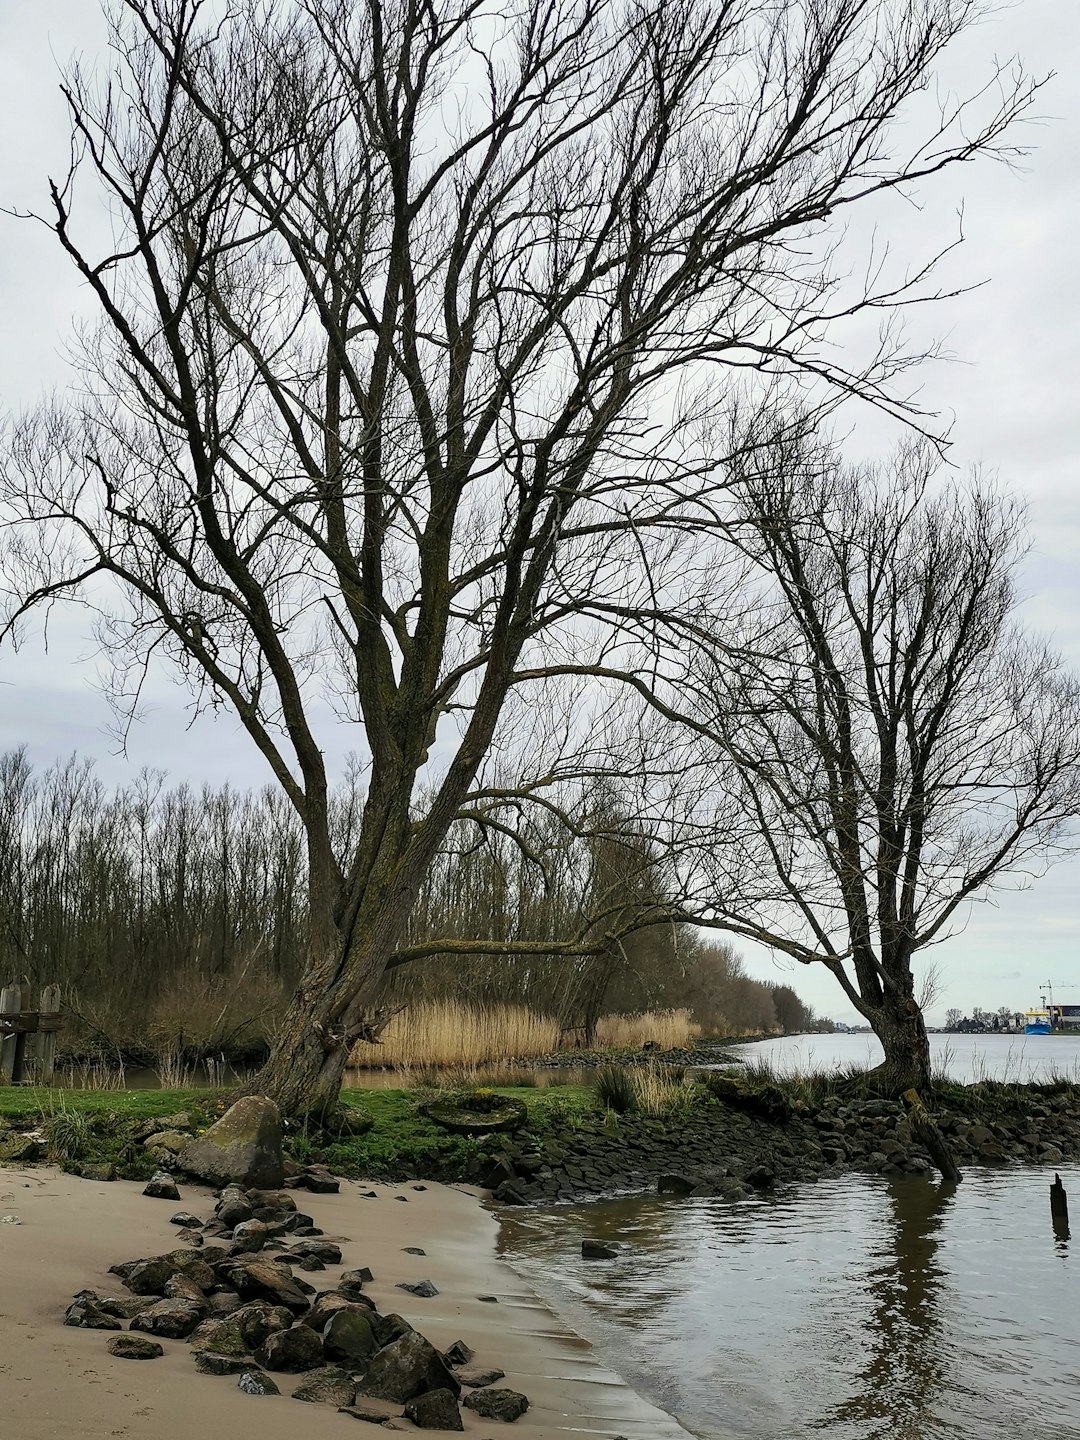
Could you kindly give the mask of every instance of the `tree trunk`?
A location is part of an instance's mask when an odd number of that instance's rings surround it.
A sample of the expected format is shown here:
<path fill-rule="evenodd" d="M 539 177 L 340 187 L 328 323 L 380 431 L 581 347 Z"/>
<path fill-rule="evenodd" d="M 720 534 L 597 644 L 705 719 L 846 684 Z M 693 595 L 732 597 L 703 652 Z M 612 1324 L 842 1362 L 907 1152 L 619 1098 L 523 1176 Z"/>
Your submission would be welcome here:
<path fill-rule="evenodd" d="M 323 998 L 314 1011 L 300 1008 L 298 1001 L 294 1000 L 274 1042 L 267 1062 L 244 1088 L 247 1092 L 267 1095 L 276 1102 L 283 1114 L 293 1118 L 322 1121 L 338 1109 L 341 1086 L 352 1047 L 330 1023 L 328 1003 Z"/>
<path fill-rule="evenodd" d="M 930 1083 L 930 1058 L 928 1038 L 920 1008 L 912 996 L 897 996 L 894 991 L 886 990 L 884 1003 L 868 1016 L 872 1027 L 881 1042 L 885 1055 L 884 1061 L 870 1072 L 878 1087 L 886 1094 L 900 1096 L 905 1090 L 913 1088 L 923 1093 Z"/>

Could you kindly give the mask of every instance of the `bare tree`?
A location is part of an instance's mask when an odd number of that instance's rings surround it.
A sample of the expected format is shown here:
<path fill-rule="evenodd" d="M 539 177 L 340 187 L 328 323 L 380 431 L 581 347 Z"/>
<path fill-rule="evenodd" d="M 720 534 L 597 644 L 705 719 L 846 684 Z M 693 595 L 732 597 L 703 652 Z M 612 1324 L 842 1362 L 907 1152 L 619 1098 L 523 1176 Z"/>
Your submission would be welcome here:
<path fill-rule="evenodd" d="M 955 1031 L 964 1018 L 962 1010 L 957 1007 L 951 1007 L 946 1011 L 945 1022 L 945 1027 L 946 1031 Z"/>
<path fill-rule="evenodd" d="M 401 943 L 424 876 L 456 816 L 497 823 L 472 794 L 513 689 L 544 676 L 553 657 L 595 655 L 620 616 L 711 514 L 724 467 L 694 447 L 694 425 L 724 386 L 736 435 L 741 377 L 754 377 L 749 404 L 786 383 L 813 382 L 823 407 L 853 393 L 896 414 L 916 413 L 898 385 L 912 359 L 888 330 L 867 362 L 845 365 L 823 341 L 837 319 L 934 295 L 929 264 L 889 275 L 875 263 L 857 292 L 832 259 L 842 217 L 853 207 L 982 153 L 1015 154 L 1005 133 L 1036 87 L 1000 70 L 971 102 L 949 99 L 933 114 L 922 97 L 942 51 L 977 15 L 972 0 L 532 0 L 512 9 L 486 0 L 288 0 L 220 7 L 205 0 L 114 0 L 111 73 L 101 85 L 75 67 L 65 83 L 75 158 L 44 219 L 101 308 L 75 392 L 12 430 L 3 487 L 18 600 L 13 612 L 77 592 L 98 609 L 119 697 L 134 705 L 145 666 L 160 655 L 194 688 L 200 704 L 231 705 L 300 817 L 307 841 L 308 962 L 261 1085 L 292 1112 L 330 1107 L 386 966 L 427 951 Z M 362 728 L 367 787 L 346 848 L 336 849 L 319 728 L 329 694 L 341 720 Z M 105 194 L 116 240 L 97 252 L 75 224 L 75 176 L 88 173 Z"/>
<path fill-rule="evenodd" d="M 928 1082 L 929 1054 L 914 963 L 963 921 L 969 903 L 999 885 L 1022 885 L 1074 845 L 1073 819 L 1080 813 L 1080 682 L 1047 646 L 1017 625 L 1015 580 L 1025 530 L 1019 505 L 988 488 L 939 482 L 931 447 L 908 445 L 885 467 L 852 471 L 829 449 L 801 447 L 743 469 L 731 523 L 756 597 L 739 623 L 711 628 L 708 602 L 692 619 L 697 642 L 679 688 L 689 723 L 679 784 L 695 796 L 679 852 L 684 884 L 707 919 L 795 958 L 827 967 L 885 1047 L 881 1078 L 893 1090 Z M 663 744 L 671 753 L 673 728 L 665 727 Z"/>

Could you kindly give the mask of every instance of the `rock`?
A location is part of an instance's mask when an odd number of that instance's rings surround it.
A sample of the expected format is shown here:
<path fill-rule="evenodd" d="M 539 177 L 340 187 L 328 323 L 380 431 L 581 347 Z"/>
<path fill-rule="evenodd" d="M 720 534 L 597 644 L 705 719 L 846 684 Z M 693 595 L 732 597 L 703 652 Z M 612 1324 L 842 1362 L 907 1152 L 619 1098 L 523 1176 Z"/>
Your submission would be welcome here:
<path fill-rule="evenodd" d="M 357 1302 L 350 1301 L 336 1291 L 322 1292 L 313 1302 L 307 1314 L 303 1316 L 303 1322 L 322 1333 L 331 1316 L 339 1311 L 354 1308 L 361 1313 L 368 1314 L 374 1308 L 372 1302 L 365 1297 L 363 1301 Z"/>
<path fill-rule="evenodd" d="M 364 1403 L 362 1397 L 358 1397 L 355 1404 L 341 1408 L 341 1412 L 359 1420 L 389 1428 L 389 1419 L 385 1411 L 380 1409 L 373 1405 Z"/>
<path fill-rule="evenodd" d="M 279 1187 L 284 1179 L 281 1118 L 277 1106 L 268 1097 L 248 1096 L 236 1102 L 215 1125 L 185 1145 L 177 1160 L 182 1170 L 212 1184 L 232 1181 L 247 1187 Z"/>
<path fill-rule="evenodd" d="M 619 1253 L 619 1247 L 596 1239 L 586 1239 L 581 1242 L 581 1254 L 584 1259 L 612 1259 L 617 1257 Z"/>
<path fill-rule="evenodd" d="M 342 1262 L 342 1252 L 339 1244 L 329 1240 L 320 1238 L 302 1238 L 294 1243 L 289 1250 L 289 1256 L 308 1257 L 317 1258 L 326 1265 L 336 1265 Z"/>
<path fill-rule="evenodd" d="M 426 1256 L 426 1252 L 423 1248 L 414 1246 L 402 1247 L 402 1253 L 405 1253 L 421 1257 Z"/>
<path fill-rule="evenodd" d="M 187 1228 L 198 1229 L 202 1226 L 199 1219 L 190 1212 L 181 1210 L 170 1217 L 171 1224 Z"/>
<path fill-rule="evenodd" d="M 499 1160 L 485 1174 L 482 1179 L 482 1184 L 485 1189 L 495 1192 L 505 1183 L 512 1184 L 517 1177 L 514 1170 L 506 1160 Z"/>
<path fill-rule="evenodd" d="M 462 1384 L 471 1388 L 481 1388 L 493 1385 L 499 1380 L 505 1378 L 505 1372 L 497 1368 L 466 1367 L 458 1369 L 455 1373 Z"/>
<path fill-rule="evenodd" d="M 112 1272 L 118 1274 L 123 1284 L 135 1295 L 163 1295 L 165 1285 L 177 1268 L 162 1256 L 111 1267 Z"/>
<path fill-rule="evenodd" d="M 295 1178 L 296 1186 L 317 1194 L 327 1194 L 340 1193 L 340 1181 L 327 1172 L 317 1171 L 308 1169 Z"/>
<path fill-rule="evenodd" d="M 261 1255 L 252 1256 L 242 1255 L 223 1261 L 219 1267 L 220 1276 L 244 1298 L 265 1300 L 273 1305 L 283 1305 L 295 1314 L 302 1314 L 307 1311 L 309 1303 L 303 1290 L 285 1265 Z"/>
<path fill-rule="evenodd" d="M 196 1328 L 203 1316 L 203 1307 L 186 1299 L 165 1299 L 147 1308 L 131 1321 L 130 1329 L 172 1339 L 185 1338 Z"/>
<path fill-rule="evenodd" d="M 363 1390 L 375 1397 L 402 1403 L 431 1390 L 448 1389 L 456 1396 L 460 1391 L 460 1384 L 430 1342 L 416 1332 L 411 1330 L 386 1345 L 374 1356 L 364 1376 Z"/>
<path fill-rule="evenodd" d="M 15 1133 L 10 1135 L 0 1136 L 0 1164 L 15 1165 L 45 1158 L 47 1147 L 44 1141 L 32 1136 Z M 6 1223 L 18 1223 L 7 1220 Z"/>
<path fill-rule="evenodd" d="M 366 1267 L 344 1272 L 339 1276 L 336 1289 L 347 1299 L 355 1301 L 362 1293 L 363 1285 L 373 1279 L 372 1272 Z"/>
<path fill-rule="evenodd" d="M 123 1329 L 120 1319 L 105 1312 L 96 1304 L 91 1301 L 75 1301 L 67 1309 L 64 1316 L 63 1324 L 70 1327 L 118 1331 Z"/>
<path fill-rule="evenodd" d="M 280 1390 L 272 1379 L 260 1371 L 249 1369 L 239 1376 L 238 1388 L 246 1394 L 258 1396 L 271 1395 L 280 1395 Z"/>
<path fill-rule="evenodd" d="M 283 1307 L 274 1307 L 262 1301 L 241 1307 L 223 1319 L 204 1321 L 190 1338 L 193 1348 L 226 1355 L 242 1355 L 255 1350 L 273 1333 L 288 1328 L 293 1318 L 291 1312 Z"/>
<path fill-rule="evenodd" d="M 253 1207 L 238 1187 L 229 1185 L 222 1192 L 215 1210 L 218 1221 L 230 1232 L 238 1225 L 253 1219 Z"/>
<path fill-rule="evenodd" d="M 487 1389 L 474 1390 L 463 1401 L 464 1405 L 486 1419 L 494 1419 L 507 1423 L 513 1422 L 528 1410 L 529 1404 L 527 1397 L 519 1392 L 507 1389 Z"/>
<path fill-rule="evenodd" d="M 125 1296 L 127 1297 L 108 1297 L 100 1299 L 97 1303 L 99 1308 L 106 1314 L 115 1316 L 119 1319 L 130 1320 L 156 1302 L 150 1297 Z"/>
<path fill-rule="evenodd" d="M 104 1162 L 99 1163 L 95 1162 L 85 1164 L 80 1167 L 78 1173 L 79 1177 L 87 1180 L 103 1182 L 111 1182 L 117 1179 L 116 1167 L 112 1163 Z"/>
<path fill-rule="evenodd" d="M 297 1323 L 289 1328 L 272 1333 L 256 1351 L 256 1358 L 267 1370 L 276 1371 L 301 1372 L 317 1368 L 324 1363 L 324 1348 L 322 1339 L 311 1327 Z"/>
<path fill-rule="evenodd" d="M 164 1355 L 164 1349 L 159 1343 L 129 1334 L 123 1334 L 115 1337 L 108 1342 L 107 1348 L 109 1353 L 120 1358 L 143 1360 L 158 1358 Z"/>
<path fill-rule="evenodd" d="M 657 1191 L 662 1194 L 689 1195 L 697 1186 L 697 1181 L 685 1175 L 669 1173 L 659 1176 L 657 1182 Z"/>
<path fill-rule="evenodd" d="M 773 1187 L 775 1183 L 775 1172 L 764 1164 L 760 1164 L 747 1171 L 744 1177 L 745 1183 L 755 1189 L 764 1189 Z M 840 1158 L 844 1158 L 842 1150 Z"/>
<path fill-rule="evenodd" d="M 304 1402 L 330 1404 L 339 1409 L 344 1409 L 354 1404 L 356 1397 L 356 1385 L 346 1371 L 335 1367 L 328 1367 L 322 1370 L 311 1373 L 293 1393 L 293 1398 Z"/>
<path fill-rule="evenodd" d="M 144 1188 L 142 1193 L 147 1197 L 178 1201 L 180 1197 L 179 1191 L 173 1178 L 167 1171 L 159 1170 L 153 1175 Z"/>
<path fill-rule="evenodd" d="M 294 1198 L 286 1191 L 273 1188 L 248 1188 L 245 1192 L 245 1197 L 252 1206 L 254 1211 L 269 1210 L 280 1216 L 283 1212 L 294 1213 L 298 1210 Z"/>
<path fill-rule="evenodd" d="M 203 1315 L 206 1311 L 206 1298 L 203 1292 L 188 1275 L 178 1272 L 171 1276 L 165 1287 L 164 1294 L 167 1299 L 180 1300 L 185 1300 L 197 1306 Z"/>
<path fill-rule="evenodd" d="M 234 1292 L 223 1290 L 207 1297 L 207 1305 L 210 1316 L 214 1318 L 222 1318 L 233 1313 L 243 1305 L 241 1298 Z"/>
<path fill-rule="evenodd" d="M 405 1405 L 404 1416 L 421 1429 L 452 1431 L 463 1431 L 460 1411 L 455 1394 L 447 1389 L 437 1389 L 420 1395 Z"/>
<path fill-rule="evenodd" d="M 506 1181 L 501 1184 L 493 1191 L 492 1198 L 498 1203 L 515 1206 L 523 1206 L 528 1204 L 528 1200 L 523 1194 L 520 1188 L 514 1182 Z"/>
<path fill-rule="evenodd" d="M 375 1335 L 380 1347 L 386 1346 L 406 1335 L 412 1333 L 414 1328 L 398 1314 L 392 1312 L 384 1317 L 373 1311 L 370 1318 Z"/>
<path fill-rule="evenodd" d="M 398 1282 L 396 1287 L 421 1298 L 431 1298 L 437 1296 L 440 1292 L 430 1280 L 425 1279 L 417 1282 Z"/>
<path fill-rule="evenodd" d="M 147 1150 L 161 1152 L 165 1155 L 177 1155 L 192 1139 L 191 1135 L 175 1130 L 163 1129 L 144 1139 L 143 1145 Z"/>
<path fill-rule="evenodd" d="M 173 1270 L 189 1277 L 204 1293 L 214 1288 L 218 1282 L 212 1266 L 219 1260 L 225 1258 L 225 1252 L 206 1246 L 201 1250 L 189 1247 L 179 1247 L 160 1258 L 171 1266 Z"/>
<path fill-rule="evenodd" d="M 225 1355 L 207 1351 L 196 1351 L 195 1356 L 195 1368 L 201 1373 L 219 1376 L 237 1375 L 250 1372 L 252 1368 L 250 1358 L 246 1356 Z"/>
<path fill-rule="evenodd" d="M 232 1249 L 239 1253 L 256 1253 L 264 1248 L 269 1237 L 269 1227 L 261 1220 L 251 1219 L 240 1223 L 233 1229 Z"/>
<path fill-rule="evenodd" d="M 443 1356 L 447 1363 L 454 1366 L 467 1365 L 475 1358 L 475 1352 L 464 1340 L 457 1340 L 443 1351 Z"/>
<path fill-rule="evenodd" d="M 351 1306 L 347 1309 L 340 1308 L 330 1315 L 322 1331 L 322 1342 L 326 1355 L 329 1359 L 361 1364 L 371 1358 L 379 1347 L 373 1329 L 369 1313 L 359 1306 Z"/>

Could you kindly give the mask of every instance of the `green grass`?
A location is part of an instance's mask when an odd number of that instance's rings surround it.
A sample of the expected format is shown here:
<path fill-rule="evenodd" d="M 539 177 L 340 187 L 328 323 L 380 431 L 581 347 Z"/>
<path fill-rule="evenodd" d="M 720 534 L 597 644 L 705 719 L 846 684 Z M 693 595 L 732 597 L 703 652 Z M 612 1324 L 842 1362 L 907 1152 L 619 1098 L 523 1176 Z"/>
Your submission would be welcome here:
<path fill-rule="evenodd" d="M 134 1136 L 142 1122 L 187 1110 L 198 1127 L 213 1123 L 228 1103 L 228 1092 L 201 1090 L 61 1091 L 40 1087 L 0 1088 L 0 1136 L 7 1127 L 40 1125 L 52 1143 L 55 1160 L 74 1168 L 86 1162 L 114 1163 L 123 1178 L 146 1179 L 157 1166 Z M 501 1135 L 478 1141 L 449 1134 L 420 1114 L 417 1103 L 425 1092 L 388 1089 L 344 1090 L 341 1103 L 347 1112 L 368 1118 L 373 1127 L 362 1136 L 338 1135 L 307 1127 L 286 1127 L 285 1153 L 300 1164 L 318 1160 L 350 1178 L 395 1179 L 422 1173 L 432 1178 L 461 1179 L 499 1153 L 506 1141 Z M 596 1108 L 590 1087 L 567 1085 L 537 1089 L 526 1086 L 496 1087 L 497 1093 L 521 1098 L 529 1111 L 528 1129 L 540 1136 L 572 1126 Z"/>

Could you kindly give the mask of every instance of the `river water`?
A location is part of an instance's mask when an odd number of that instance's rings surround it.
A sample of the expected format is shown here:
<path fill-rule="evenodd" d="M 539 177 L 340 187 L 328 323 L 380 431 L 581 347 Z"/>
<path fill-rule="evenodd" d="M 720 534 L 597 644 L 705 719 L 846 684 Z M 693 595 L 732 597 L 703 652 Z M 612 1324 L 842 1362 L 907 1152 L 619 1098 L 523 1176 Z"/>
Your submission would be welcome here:
<path fill-rule="evenodd" d="M 1080 1035 L 1027 1036 L 1014 1034 L 933 1034 L 929 1037 L 933 1070 L 963 1084 L 988 1079 L 1015 1081 L 1061 1077 L 1080 1081 Z M 858 1034 L 822 1034 L 791 1036 L 730 1047 L 732 1053 L 749 1062 L 765 1062 L 782 1074 L 824 1071 L 854 1064 L 869 1068 L 881 1062 L 884 1052 L 873 1034 Z"/>
<path fill-rule="evenodd" d="M 850 1175 L 739 1202 L 643 1197 L 502 1213 L 502 1252 L 579 1332 L 589 1337 L 612 1367 L 697 1434 L 719 1440 L 1007 1440 L 1029 1435 L 1080 1440 L 1080 1320 L 1075 1271 L 1080 1259 L 1080 1166 L 1060 1171 L 1073 1200 L 1076 1239 L 1055 1236 L 1049 1217 L 1050 1170 L 969 1168 L 955 1190 L 924 1179 Z M 1080 1076 L 1080 1036 L 933 1035 L 931 1045 L 935 1071 L 964 1082 Z M 733 1048 L 746 1061 L 766 1061 L 780 1073 L 806 1073 L 880 1061 L 878 1041 L 862 1034 L 790 1037 Z M 615 1240 L 625 1248 L 614 1262 L 582 1261 L 579 1242 L 586 1235 Z"/>
<path fill-rule="evenodd" d="M 735 1204 L 652 1196 L 501 1213 L 503 1254 L 616 1371 L 695 1433 L 718 1440 L 1003 1440 L 1030 1435 L 1055 1440 L 1080 1438 L 1080 1307 L 1077 1302 L 1075 1241 L 1054 1237 L 1047 1192 L 1054 1172 L 1030 1169 L 969 1171 L 953 1190 L 921 1178 L 846 1176 Z M 582 1261 L 579 1244 L 585 1235 L 617 1240 L 624 1248 L 615 1262 Z M 1080 1166 L 1061 1170 L 1080 1228 Z"/>

